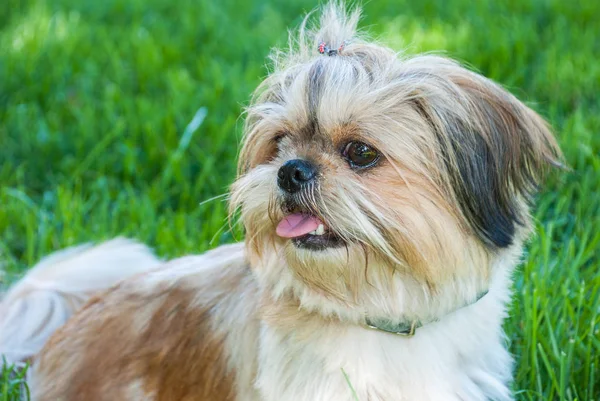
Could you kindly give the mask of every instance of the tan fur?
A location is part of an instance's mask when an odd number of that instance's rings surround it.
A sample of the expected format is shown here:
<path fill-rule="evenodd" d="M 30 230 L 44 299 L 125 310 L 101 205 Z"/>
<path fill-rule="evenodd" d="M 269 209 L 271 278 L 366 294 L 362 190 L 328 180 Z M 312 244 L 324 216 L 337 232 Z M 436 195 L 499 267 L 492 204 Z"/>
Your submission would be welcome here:
<path fill-rule="evenodd" d="M 215 327 L 215 307 L 223 309 L 239 300 L 224 296 L 240 290 L 241 285 L 253 287 L 248 281 L 248 271 L 239 252 L 234 252 L 235 258 L 227 263 L 221 261 L 203 266 L 205 258 L 185 259 L 167 264 L 157 272 L 122 284 L 90 301 L 86 307 L 53 336 L 36 366 L 34 392 L 34 400 L 104 400 L 131 399 L 164 401 L 201 400 L 229 401 L 235 399 L 235 369 L 229 366 L 230 351 L 225 350 L 227 333 L 220 327 Z M 250 321 L 253 316 L 244 316 L 243 320 Z M 248 326 L 248 336 L 253 333 Z"/>

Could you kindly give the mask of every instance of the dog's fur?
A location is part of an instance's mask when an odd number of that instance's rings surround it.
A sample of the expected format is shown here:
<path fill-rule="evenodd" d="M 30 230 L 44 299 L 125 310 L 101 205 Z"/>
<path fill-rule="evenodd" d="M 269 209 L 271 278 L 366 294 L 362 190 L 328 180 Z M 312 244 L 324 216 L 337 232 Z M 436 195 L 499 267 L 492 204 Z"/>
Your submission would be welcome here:
<path fill-rule="evenodd" d="M 511 358 L 505 347 L 502 323 L 510 296 L 510 277 L 532 228 L 528 204 L 547 166 L 560 164 L 561 154 L 544 120 L 500 86 L 446 58 L 429 55 L 405 57 L 355 34 L 359 11 L 348 12 L 334 2 L 324 8 L 319 27 L 312 29 L 303 23 L 288 52 L 274 52 L 274 70 L 259 87 L 248 110 L 237 179 L 232 188 L 231 211 L 238 212 L 246 230 L 246 243 L 221 247 L 206 254 L 179 259 L 129 279 L 96 296 L 55 333 L 39 354 L 40 342 L 17 336 L 21 329 L 43 322 L 42 310 L 27 324 L 15 314 L 4 322 L 0 350 L 7 353 L 6 343 L 27 351 L 12 357 L 33 357 L 32 390 L 34 400 L 184 400 L 243 401 L 510 400 Z M 345 245 L 318 250 L 302 248 L 275 234 L 275 228 L 290 212 L 290 205 L 319 218 Z M 277 172 L 290 159 L 306 159 L 318 168 L 317 180 L 292 197 L 277 187 Z M 99 266 L 92 271 L 62 271 L 58 262 L 45 285 L 65 314 L 71 291 L 52 286 L 106 274 Z M 362 141 L 380 150 L 381 160 L 369 169 L 352 169 L 340 153 L 348 141 Z M 412 338 L 367 328 L 366 320 L 423 322 Z M 22 302 L 46 308 L 35 292 L 18 292 Z M 318 52 L 321 41 L 340 51 L 330 56 Z M 9 296 L 2 307 L 9 315 L 18 307 Z M 143 251 L 140 265 L 156 267 Z M 126 246 L 118 256 L 131 257 Z M 91 260 L 101 247 L 85 254 Z"/>

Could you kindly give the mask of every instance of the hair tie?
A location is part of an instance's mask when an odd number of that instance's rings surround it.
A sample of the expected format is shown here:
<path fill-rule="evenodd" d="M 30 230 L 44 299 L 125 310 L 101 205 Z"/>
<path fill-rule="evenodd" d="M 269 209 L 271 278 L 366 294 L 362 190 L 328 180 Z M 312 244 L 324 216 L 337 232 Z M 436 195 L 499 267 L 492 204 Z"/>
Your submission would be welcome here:
<path fill-rule="evenodd" d="M 338 49 L 330 49 L 325 42 L 321 42 L 318 46 L 318 50 L 320 54 L 324 54 L 328 56 L 333 56 L 337 55 L 342 51 L 345 46 L 346 42 L 344 41 L 339 47 Z"/>

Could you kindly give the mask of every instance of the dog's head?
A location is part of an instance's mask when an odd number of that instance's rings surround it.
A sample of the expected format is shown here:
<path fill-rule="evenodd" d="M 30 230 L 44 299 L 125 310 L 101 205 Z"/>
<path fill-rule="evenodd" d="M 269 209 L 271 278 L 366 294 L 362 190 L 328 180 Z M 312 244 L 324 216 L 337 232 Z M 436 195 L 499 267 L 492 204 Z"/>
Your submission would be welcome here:
<path fill-rule="evenodd" d="M 347 15 L 340 6 L 331 5 L 325 8 L 318 30 L 301 27 L 299 38 L 288 53 L 275 53 L 274 71 L 262 82 L 248 110 L 246 130 L 239 162 L 239 177 L 232 190 L 232 207 L 241 211 L 251 263 L 278 296 L 290 291 L 307 307 L 324 308 L 329 303 L 362 310 L 387 308 L 389 313 L 406 312 L 407 302 L 431 302 L 448 287 L 453 291 L 448 308 L 472 298 L 487 287 L 494 261 L 508 253 L 515 257 L 530 229 L 528 203 L 547 165 L 558 164 L 560 152 L 544 120 L 500 86 L 446 58 L 428 55 L 405 58 L 387 48 L 362 40 L 354 34 L 359 15 L 358 10 Z"/>

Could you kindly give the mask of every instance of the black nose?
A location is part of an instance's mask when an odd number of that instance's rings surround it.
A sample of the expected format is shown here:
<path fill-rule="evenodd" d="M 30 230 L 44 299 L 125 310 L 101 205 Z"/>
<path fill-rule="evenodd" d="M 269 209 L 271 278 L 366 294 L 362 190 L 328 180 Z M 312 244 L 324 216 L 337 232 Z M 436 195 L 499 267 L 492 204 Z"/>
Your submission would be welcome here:
<path fill-rule="evenodd" d="M 305 160 L 297 159 L 286 161 L 278 171 L 278 184 L 280 188 L 290 193 L 294 193 L 300 190 L 304 184 L 307 184 L 315 178 L 317 173 L 316 167 L 311 163 Z"/>

